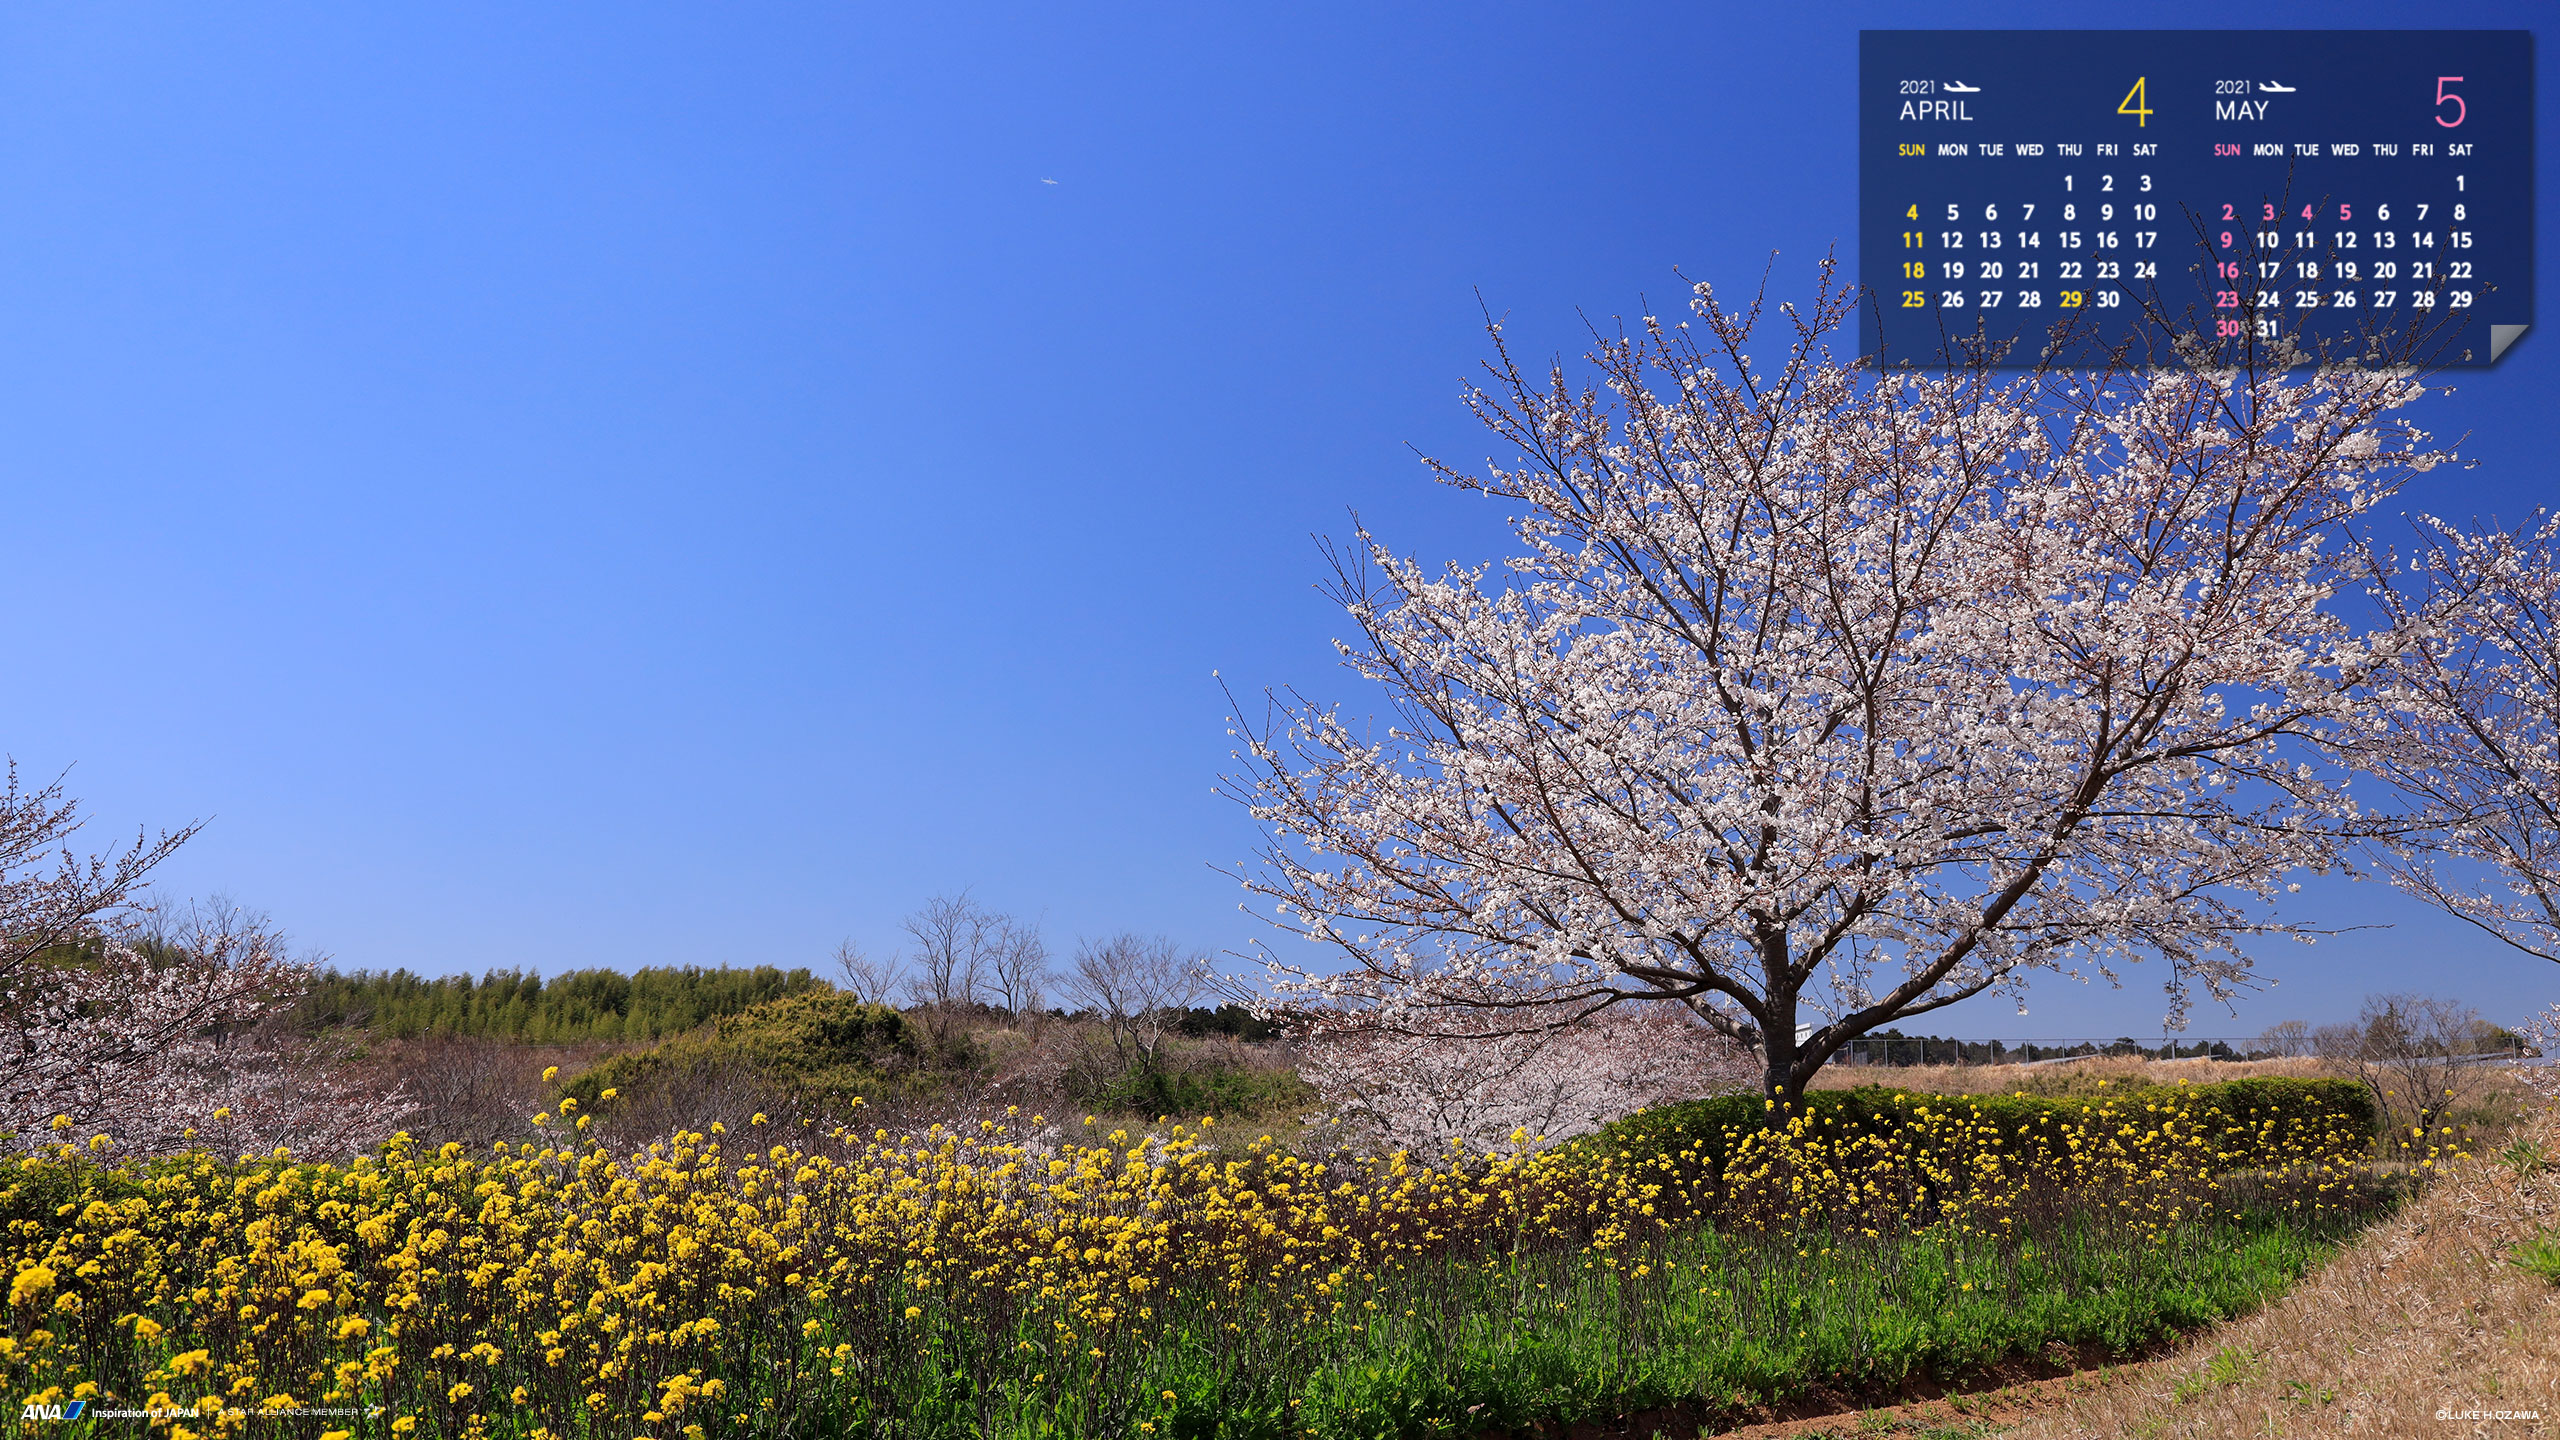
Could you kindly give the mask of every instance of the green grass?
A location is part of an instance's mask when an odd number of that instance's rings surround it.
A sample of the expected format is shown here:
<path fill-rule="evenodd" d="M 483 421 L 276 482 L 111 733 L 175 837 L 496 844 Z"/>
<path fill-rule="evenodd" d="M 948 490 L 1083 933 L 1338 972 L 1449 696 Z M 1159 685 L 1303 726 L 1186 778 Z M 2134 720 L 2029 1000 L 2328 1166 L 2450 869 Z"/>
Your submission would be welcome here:
<path fill-rule="evenodd" d="M 2239 1384 L 2255 1375 L 2257 1368 L 2257 1357 L 2244 1347 L 2224 1346 L 2217 1350 L 2200 1370 L 2178 1380 L 2173 1387 L 2174 1398 L 2180 1403 L 2188 1403 L 2216 1390 Z"/>
<path fill-rule="evenodd" d="M 2560 1286 L 2560 1231 L 2538 1234 L 2516 1245 L 2511 1252 L 2511 1262 L 2521 1269 Z"/>
<path fill-rule="evenodd" d="M 926 1344 L 879 1367 L 830 1420 L 830 1432 L 913 1438 L 1158 1436 L 1171 1440 L 1339 1440 L 1517 1431 L 1679 1405 L 1701 1420 L 1784 1399 L 1818 1385 L 1886 1392 L 1918 1374 L 1953 1379 L 2058 1343 L 2125 1354 L 2259 1306 L 2324 1257 L 2356 1224 L 2264 1210 L 2185 1226 L 2163 1239 L 2070 1226 L 2019 1244 L 1925 1233 L 1855 1244 L 1691 1234 L 1616 1257 L 1566 1252 L 1408 1267 L 1342 1291 L 1339 1313 L 1319 1325 L 1257 1313 L 1253 1297 L 1164 1296 L 1181 1317 L 1161 1344 L 1101 1359 L 1048 1354 L 1042 1335 L 977 1331 L 961 1316 L 922 1326 Z"/>

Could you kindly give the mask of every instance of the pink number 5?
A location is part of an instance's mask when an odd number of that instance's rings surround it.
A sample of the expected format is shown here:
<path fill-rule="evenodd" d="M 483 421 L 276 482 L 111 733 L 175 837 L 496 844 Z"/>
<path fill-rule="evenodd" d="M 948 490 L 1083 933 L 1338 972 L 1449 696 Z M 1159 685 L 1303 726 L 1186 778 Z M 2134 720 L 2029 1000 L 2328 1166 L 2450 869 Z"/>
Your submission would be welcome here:
<path fill-rule="evenodd" d="M 2447 120 L 2439 113 L 2435 122 L 2446 128 L 2459 127 L 2467 116 L 2467 105 L 2461 95 L 2449 93 L 2446 88 L 2449 84 L 2462 83 L 2463 77 L 2457 76 L 2445 77 L 2441 76 L 2437 78 L 2436 105 L 2440 113 L 2442 104 L 2449 102 L 2457 106 L 2454 118 Z"/>

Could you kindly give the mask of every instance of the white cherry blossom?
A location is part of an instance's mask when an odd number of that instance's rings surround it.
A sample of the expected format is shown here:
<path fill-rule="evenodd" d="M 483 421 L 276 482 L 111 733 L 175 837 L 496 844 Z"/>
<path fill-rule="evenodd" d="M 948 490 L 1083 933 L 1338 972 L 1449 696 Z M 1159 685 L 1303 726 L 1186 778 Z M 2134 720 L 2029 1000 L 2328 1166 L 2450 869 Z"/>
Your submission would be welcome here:
<path fill-rule="evenodd" d="M 1283 926 L 1329 945 L 1334 963 L 1270 955 L 1280 993 L 1345 1006 L 1415 1034 L 1534 1029 L 1631 1001 L 1672 1001 L 1758 1054 L 1764 1090 L 1788 1099 L 1853 1036 L 1990 990 L 2016 996 L 2037 972 L 2114 979 L 2127 960 L 2161 959 L 2173 1025 L 2196 992 L 2225 997 L 2248 981 L 2247 939 L 2296 932 L 2258 904 L 2299 873 L 2342 864 L 2361 820 L 2335 758 L 2354 722 L 2357 687 L 2397 641 L 2361 633 L 2331 603 L 2354 581 L 2344 531 L 2435 455 L 2397 412 L 2424 392 L 2406 370 L 1874 373 L 1828 352 L 1853 303 L 1827 275 L 1812 307 L 1725 307 L 1699 285 L 1689 328 L 1651 324 L 1598 345 L 1596 386 L 1522 370 L 1503 342 L 1469 405 L 1516 458 L 1471 470 L 1434 465 L 1446 485 L 1505 503 L 1519 544 L 1500 564 L 1430 570 L 1371 537 L 1334 556 L 1337 597 L 1358 630 L 1345 659 L 1389 704 L 1376 722 L 1296 692 L 1273 694 L 1263 723 L 1238 722 L 1240 770 L 1227 785 L 1266 828 L 1268 847 L 1239 877 Z M 1772 314 L 1789 332 L 1783 359 L 1751 358 L 1753 329 Z"/>

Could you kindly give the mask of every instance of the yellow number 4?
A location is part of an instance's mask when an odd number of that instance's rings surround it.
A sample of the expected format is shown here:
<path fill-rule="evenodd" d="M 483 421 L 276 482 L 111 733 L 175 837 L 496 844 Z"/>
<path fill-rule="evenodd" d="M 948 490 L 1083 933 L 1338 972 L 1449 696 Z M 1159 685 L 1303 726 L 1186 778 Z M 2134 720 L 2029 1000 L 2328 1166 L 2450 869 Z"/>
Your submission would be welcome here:
<path fill-rule="evenodd" d="M 2147 77 L 2138 77 L 2134 85 L 2120 104 L 2117 113 L 2136 116 L 2138 128 L 2147 127 L 2147 118 L 2153 111 L 2147 107 L 2146 88 Z"/>

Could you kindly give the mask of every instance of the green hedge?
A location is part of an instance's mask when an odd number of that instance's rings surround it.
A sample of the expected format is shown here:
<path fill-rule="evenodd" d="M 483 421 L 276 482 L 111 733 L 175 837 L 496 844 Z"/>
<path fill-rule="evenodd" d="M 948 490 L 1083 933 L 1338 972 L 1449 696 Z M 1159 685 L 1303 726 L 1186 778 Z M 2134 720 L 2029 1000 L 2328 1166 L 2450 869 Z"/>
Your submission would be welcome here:
<path fill-rule="evenodd" d="M 1900 1133 L 1924 1111 L 1935 1116 L 1964 1111 L 1993 1128 L 2003 1148 L 2059 1144 L 2065 1127 L 2103 1120 L 2150 1123 L 2165 1113 L 2180 1113 L 2213 1143 L 2231 1170 L 2256 1168 L 2307 1152 L 2328 1156 L 2360 1155 L 2369 1149 L 2380 1123 L 2370 1092 L 2353 1080 L 2278 1078 L 2243 1079 L 2202 1085 L 2131 1087 L 2111 1097 L 2051 1099 L 2011 1095 L 1937 1095 L 1872 1087 L 1807 1093 L 1804 1108 L 1808 1118 L 1832 1133 Z M 1735 1094 L 1661 1107 L 1614 1122 L 1580 1144 L 1637 1156 L 1691 1153 L 1720 1170 L 1746 1135 L 1777 1122 L 1779 1115 L 1759 1094 Z"/>

